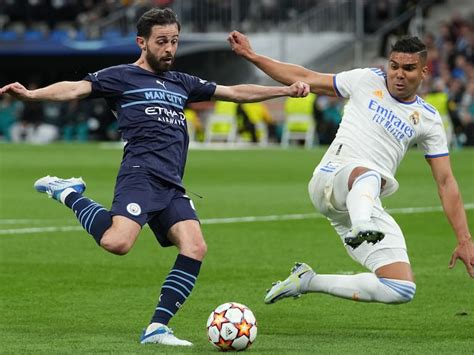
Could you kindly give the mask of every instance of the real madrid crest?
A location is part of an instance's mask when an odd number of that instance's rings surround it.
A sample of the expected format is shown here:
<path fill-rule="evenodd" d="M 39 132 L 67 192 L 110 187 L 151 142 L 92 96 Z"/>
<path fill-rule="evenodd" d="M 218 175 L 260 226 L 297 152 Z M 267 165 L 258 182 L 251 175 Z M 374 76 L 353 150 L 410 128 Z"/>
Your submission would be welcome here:
<path fill-rule="evenodd" d="M 409 117 L 410 121 L 415 125 L 417 125 L 419 123 L 420 119 L 420 115 L 418 111 L 414 111 Z"/>

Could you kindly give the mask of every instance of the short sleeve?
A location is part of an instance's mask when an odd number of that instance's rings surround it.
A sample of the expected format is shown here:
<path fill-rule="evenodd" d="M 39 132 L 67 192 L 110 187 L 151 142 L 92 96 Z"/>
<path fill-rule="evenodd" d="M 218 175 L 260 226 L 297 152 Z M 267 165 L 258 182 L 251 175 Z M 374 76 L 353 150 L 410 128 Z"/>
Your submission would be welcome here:
<path fill-rule="evenodd" d="M 188 91 L 188 102 L 194 102 L 207 101 L 211 100 L 211 99 L 214 94 L 216 89 L 216 85 L 214 82 L 210 82 L 199 78 L 195 76 L 185 74 L 183 77 L 183 81 Z"/>
<path fill-rule="evenodd" d="M 356 89 L 358 83 L 365 73 L 367 75 L 367 69 L 353 69 L 353 70 L 341 72 L 333 76 L 333 83 L 334 89 L 337 95 L 340 97 L 349 98 Z"/>
<path fill-rule="evenodd" d="M 122 78 L 122 70 L 118 67 L 111 67 L 92 73 L 90 73 L 83 79 L 91 82 L 92 86 L 92 92 L 89 98 L 97 98 L 101 97 L 105 98 L 109 98 L 123 94 L 124 88 L 124 84 Z"/>
<path fill-rule="evenodd" d="M 448 150 L 446 134 L 444 126 L 441 118 L 436 111 L 436 120 L 434 124 L 424 137 L 420 140 L 419 145 L 423 150 L 426 158 L 433 158 L 450 155 Z"/>

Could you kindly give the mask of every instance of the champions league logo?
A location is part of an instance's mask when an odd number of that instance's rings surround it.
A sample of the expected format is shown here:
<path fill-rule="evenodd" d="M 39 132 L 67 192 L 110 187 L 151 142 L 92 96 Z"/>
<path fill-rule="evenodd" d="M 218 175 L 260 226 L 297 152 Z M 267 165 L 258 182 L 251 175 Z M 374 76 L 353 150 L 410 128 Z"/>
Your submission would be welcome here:
<path fill-rule="evenodd" d="M 415 125 L 417 125 L 419 123 L 420 119 L 420 115 L 418 111 L 414 111 L 409 117 L 409 120 Z"/>

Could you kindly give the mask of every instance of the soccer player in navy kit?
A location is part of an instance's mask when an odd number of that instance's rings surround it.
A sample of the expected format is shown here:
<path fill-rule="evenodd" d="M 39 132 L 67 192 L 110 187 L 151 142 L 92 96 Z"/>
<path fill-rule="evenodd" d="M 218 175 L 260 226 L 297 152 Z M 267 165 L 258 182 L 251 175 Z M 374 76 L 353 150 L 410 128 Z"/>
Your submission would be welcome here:
<path fill-rule="evenodd" d="M 141 56 L 135 63 L 110 67 L 88 75 L 81 81 L 56 83 L 44 88 L 30 91 L 18 83 L 9 84 L 0 89 L 0 94 L 8 93 L 19 99 L 37 101 L 41 100 L 64 101 L 88 97 L 104 97 L 117 118 L 119 129 L 125 142 L 123 158 L 116 182 L 113 204 L 110 211 L 82 195 L 86 187 L 82 178 L 63 179 L 47 176 L 35 181 L 35 188 L 71 208 L 84 229 L 93 236 L 98 245 L 112 253 L 120 255 L 126 254 L 133 246 L 144 224 L 148 223 L 160 244 L 164 247 L 174 245 L 179 251 L 176 261 L 162 286 L 158 304 L 150 323 L 140 339 L 141 343 L 158 343 L 168 345 L 188 346 L 192 343 L 176 338 L 167 325 L 191 292 L 197 279 L 202 261 L 207 251 L 196 213 L 182 183 L 189 141 L 183 108 L 186 103 L 214 99 L 241 102 L 254 102 L 282 96 L 300 97 L 308 94 L 310 86 L 299 81 L 290 86 L 270 87 L 251 85 L 221 86 L 184 73 L 169 71 L 176 53 L 180 30 L 180 25 L 174 13 L 168 9 L 152 9 L 145 13 L 137 23 L 137 43 L 141 50 Z"/>

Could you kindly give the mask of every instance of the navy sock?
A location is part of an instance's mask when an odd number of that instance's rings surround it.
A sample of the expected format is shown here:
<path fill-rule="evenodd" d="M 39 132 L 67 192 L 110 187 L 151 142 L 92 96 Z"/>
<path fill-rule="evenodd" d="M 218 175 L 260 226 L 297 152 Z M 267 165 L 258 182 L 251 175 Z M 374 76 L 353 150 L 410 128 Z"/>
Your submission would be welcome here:
<path fill-rule="evenodd" d="M 167 277 L 162 287 L 158 305 L 152 318 L 151 322 L 158 322 L 166 325 L 183 304 L 191 292 L 195 284 L 202 262 L 180 254 L 179 253 L 173 267 Z"/>
<path fill-rule="evenodd" d="M 65 198 L 65 205 L 72 209 L 82 226 L 92 236 L 100 247 L 100 240 L 105 232 L 112 224 L 112 218 L 109 211 L 104 208 L 100 205 L 76 192 L 72 192 Z"/>

